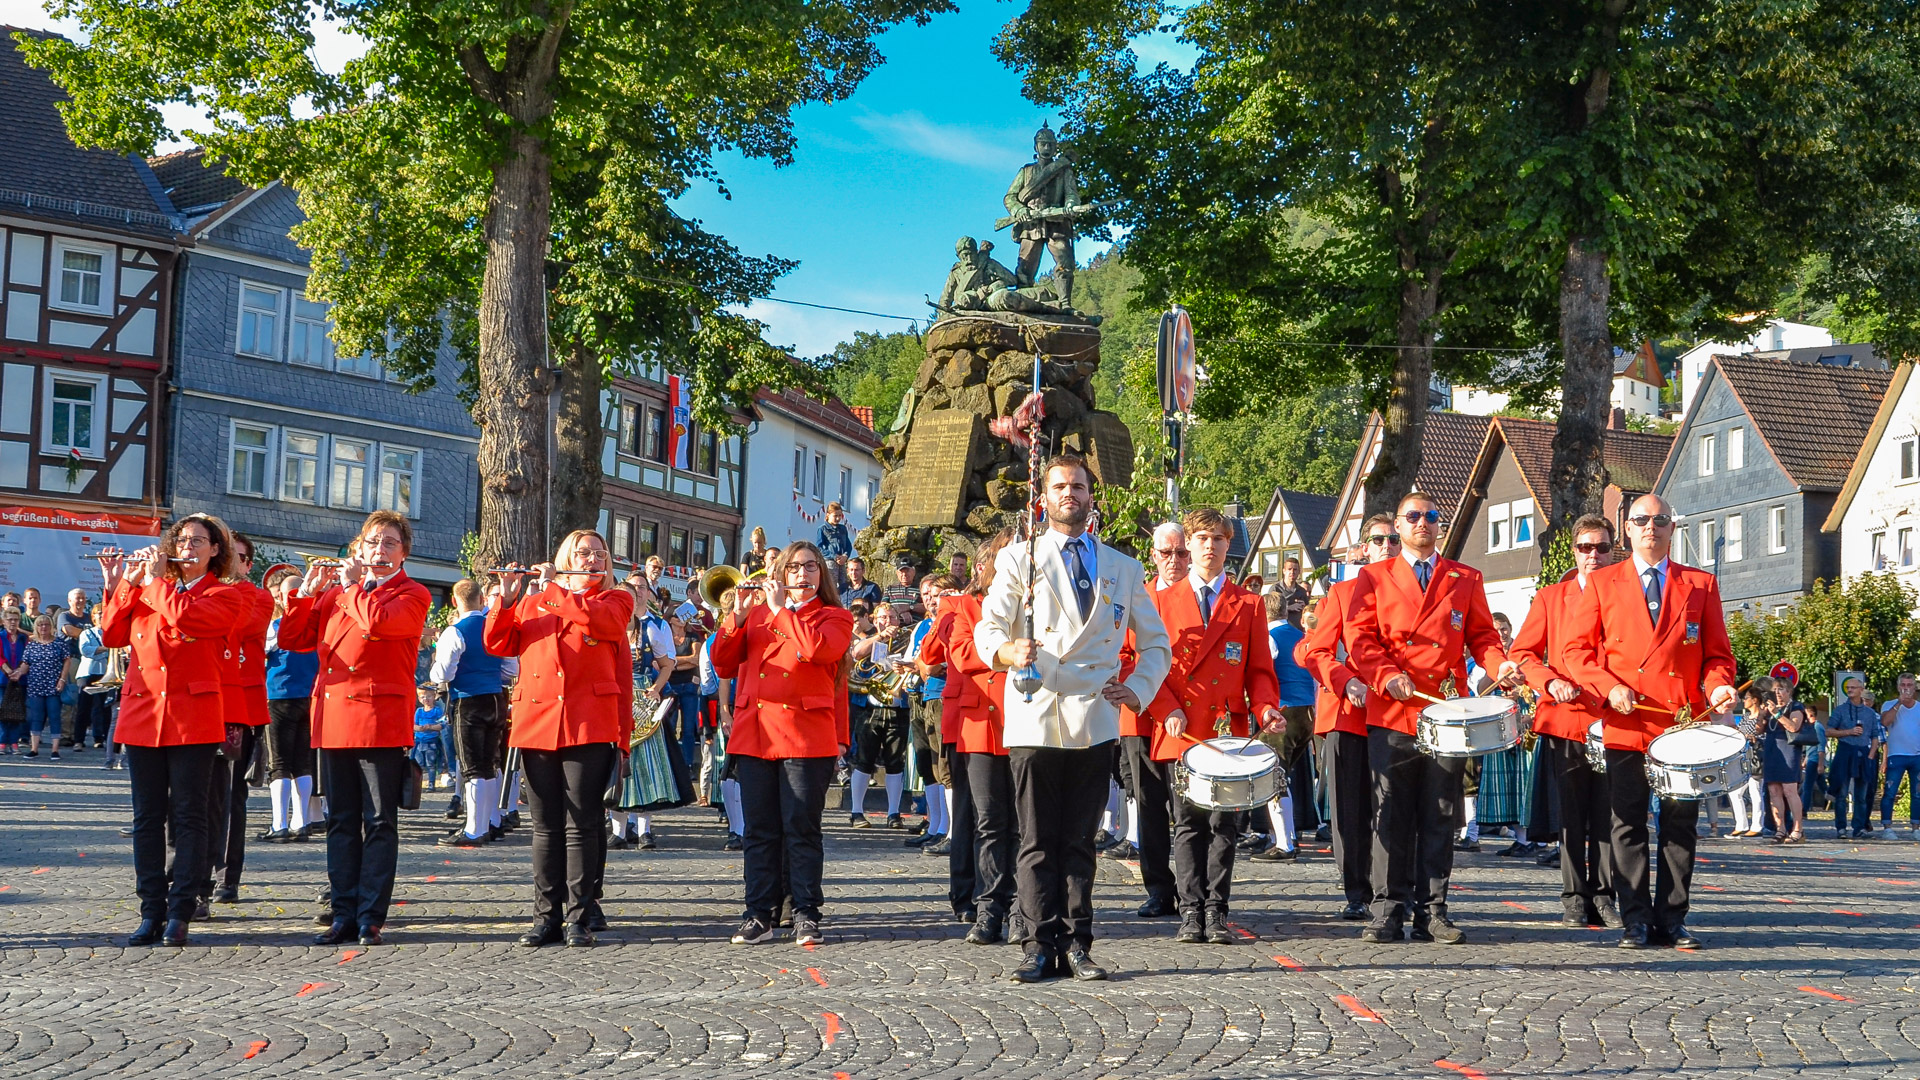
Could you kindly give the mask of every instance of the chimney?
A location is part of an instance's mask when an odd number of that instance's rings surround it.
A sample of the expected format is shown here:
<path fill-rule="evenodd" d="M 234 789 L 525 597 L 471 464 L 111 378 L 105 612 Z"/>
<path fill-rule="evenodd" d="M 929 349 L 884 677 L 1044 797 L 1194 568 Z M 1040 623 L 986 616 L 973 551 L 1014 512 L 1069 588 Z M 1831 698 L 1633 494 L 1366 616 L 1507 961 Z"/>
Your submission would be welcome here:
<path fill-rule="evenodd" d="M 1626 430 L 1626 409 L 1619 407 L 1613 407 L 1611 411 L 1607 426 L 1608 430 Z"/>

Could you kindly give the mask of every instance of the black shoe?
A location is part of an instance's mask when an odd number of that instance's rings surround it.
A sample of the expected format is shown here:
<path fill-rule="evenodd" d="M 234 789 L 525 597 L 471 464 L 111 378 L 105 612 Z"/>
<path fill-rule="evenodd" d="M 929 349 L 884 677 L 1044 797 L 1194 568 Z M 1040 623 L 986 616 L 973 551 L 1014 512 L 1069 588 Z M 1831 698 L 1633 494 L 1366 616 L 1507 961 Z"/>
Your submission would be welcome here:
<path fill-rule="evenodd" d="M 516 810 L 504 815 L 502 823 L 502 828 L 508 831 L 511 831 L 519 828 L 522 822 L 520 812 Z"/>
<path fill-rule="evenodd" d="M 1297 849 L 1283 849 L 1275 845 L 1256 852 L 1250 856 L 1250 861 L 1269 863 L 1297 861 Z"/>
<path fill-rule="evenodd" d="M 925 835 L 929 830 L 929 821 L 924 817 L 908 829 L 915 835 Z"/>
<path fill-rule="evenodd" d="M 1354 921 L 1370 919 L 1370 910 L 1368 904 L 1355 902 L 1346 904 L 1342 909 L 1338 917 L 1343 920 Z"/>
<path fill-rule="evenodd" d="M 742 851 L 744 846 L 742 837 L 738 833 L 729 832 L 723 845 L 723 850 L 730 851 Z"/>
<path fill-rule="evenodd" d="M 607 841 L 606 846 L 608 851 L 619 850 L 624 850 L 628 849 L 630 845 L 624 836 L 616 836 Z"/>
<path fill-rule="evenodd" d="M 591 931 L 584 924 L 571 924 L 564 929 L 564 943 L 569 948 L 588 948 L 594 946 L 594 939 Z"/>
<path fill-rule="evenodd" d="M 923 831 L 902 842 L 904 847 L 911 848 L 921 848 L 938 839 L 938 835 Z"/>
<path fill-rule="evenodd" d="M 1137 845 L 1129 841 L 1123 840 L 1101 853 L 1103 857 L 1120 861 L 1139 859 L 1139 851 Z"/>
<path fill-rule="evenodd" d="M 211 898 L 214 903 L 227 904 L 234 904 L 238 903 L 237 889 L 223 886 L 215 890 Z"/>
<path fill-rule="evenodd" d="M 259 842 L 268 842 L 275 843 L 282 842 L 291 834 L 291 830 L 283 829 L 269 829 L 256 834 L 255 840 Z"/>
<path fill-rule="evenodd" d="M 1388 918 L 1375 918 L 1359 933 L 1360 941 L 1377 944 L 1396 943 L 1402 940 L 1403 925 L 1398 919 Z"/>
<path fill-rule="evenodd" d="M 731 937 L 731 943 L 736 945 L 749 944 L 757 944 L 771 939 L 775 932 L 771 925 L 757 917 L 748 917 Z"/>
<path fill-rule="evenodd" d="M 161 938 L 161 945 L 172 947 L 182 947 L 188 944 L 189 921 L 181 919 L 168 919 Z"/>
<path fill-rule="evenodd" d="M 1555 869 L 1559 869 L 1562 865 L 1561 861 L 1562 857 L 1561 851 L 1557 846 L 1536 857 L 1536 864 L 1540 866 Z"/>
<path fill-rule="evenodd" d="M 1097 964 L 1086 950 L 1076 948 L 1068 951 L 1064 958 L 1064 966 L 1075 980 L 1084 981 L 1101 981 L 1109 978 L 1108 971 Z"/>
<path fill-rule="evenodd" d="M 1323 824 L 1317 828 L 1314 835 L 1317 842 L 1331 842 L 1331 830 L 1330 825 Z"/>
<path fill-rule="evenodd" d="M 1465 939 L 1465 934 L 1443 913 L 1432 913 L 1416 916 L 1409 936 L 1416 942 L 1427 942 L 1448 945 L 1461 944 Z"/>
<path fill-rule="evenodd" d="M 143 947 L 157 945 L 161 938 L 162 929 L 160 920 L 152 919 L 143 919 L 134 933 L 129 936 L 127 943 L 128 947 Z"/>
<path fill-rule="evenodd" d="M 120 827 L 119 833 L 124 837 L 132 837 L 134 834 L 134 829 L 131 825 Z"/>
<path fill-rule="evenodd" d="M 1264 833 L 1249 833 L 1241 838 L 1236 845 L 1237 850 L 1248 853 L 1263 850 L 1271 845 Z"/>
<path fill-rule="evenodd" d="M 1577 896 L 1563 899 L 1562 925 L 1569 928 L 1582 929 L 1597 923 L 1597 917 L 1589 917 L 1590 906 L 1584 897 Z"/>
<path fill-rule="evenodd" d="M 1010 914 L 1008 921 L 1007 940 L 1009 944 L 1023 945 L 1031 939 L 1031 932 L 1025 919 L 1017 910 Z"/>
<path fill-rule="evenodd" d="M 990 911 L 981 914 L 964 938 L 966 943 L 972 945 L 994 945 L 1004 940 L 1004 936 L 1002 919 Z"/>
<path fill-rule="evenodd" d="M 955 908 L 953 916 L 955 922 L 962 924 L 972 924 L 978 921 L 978 913 L 975 907 Z"/>
<path fill-rule="evenodd" d="M 562 932 L 558 923 L 545 920 L 538 921 L 518 939 L 519 946 L 535 948 L 555 943 L 562 939 Z"/>
<path fill-rule="evenodd" d="M 1531 854 L 1534 850 L 1534 845 L 1523 841 L 1516 841 L 1495 854 L 1504 857 L 1516 857 Z"/>
<path fill-rule="evenodd" d="M 197 901 L 191 916 L 191 920 L 204 921 L 212 919 L 212 912 L 209 898 L 203 897 Z"/>
<path fill-rule="evenodd" d="M 1218 945 L 1235 944 L 1236 936 L 1227 924 L 1227 912 L 1223 910 L 1213 909 L 1206 912 L 1205 921 L 1207 942 Z"/>
<path fill-rule="evenodd" d="M 1648 927 L 1644 924 L 1635 924 L 1625 925 L 1618 947 L 1625 949 L 1640 949 L 1648 947 L 1650 935 Z"/>
<path fill-rule="evenodd" d="M 1119 839 L 1107 829 L 1102 828 L 1096 831 L 1094 838 L 1094 846 L 1097 851 L 1103 851 L 1117 843 Z"/>
<path fill-rule="evenodd" d="M 1177 913 L 1176 905 L 1171 898 L 1156 896 L 1150 896 L 1136 911 L 1137 916 L 1141 918 L 1158 918 L 1170 916 Z"/>
<path fill-rule="evenodd" d="M 1188 944 L 1198 944 L 1206 941 L 1206 932 L 1201 912 L 1197 910 L 1189 910 L 1182 913 L 1180 926 L 1174 937 L 1175 943 Z"/>
<path fill-rule="evenodd" d="M 503 826 L 490 826 L 486 838 L 490 842 L 496 842 L 504 839 L 506 835 L 507 831 Z"/>
<path fill-rule="evenodd" d="M 311 822 L 295 832 L 292 838 L 293 842 L 306 842 L 317 831 L 323 831 L 324 825 Z"/>
<path fill-rule="evenodd" d="M 462 799 L 458 796 L 454 796 L 450 802 L 444 816 L 448 820 L 460 820 L 465 816 Z"/>
<path fill-rule="evenodd" d="M 1010 981 L 1018 983 L 1037 983 L 1046 979 L 1053 973 L 1053 960 L 1043 949 L 1025 956 L 1022 963 L 1009 974 Z"/>
<path fill-rule="evenodd" d="M 903 819 L 898 813 L 893 814 L 889 814 L 886 819 L 886 827 L 895 830 L 905 830 L 905 825 Z"/>
<path fill-rule="evenodd" d="M 381 927 L 369 924 L 360 927 L 358 933 L 358 943 L 363 946 L 379 946 L 384 944 Z"/>
<path fill-rule="evenodd" d="M 1477 852 L 1481 851 L 1481 846 L 1477 841 L 1471 840 L 1457 840 L 1454 845 L 1455 852 Z"/>
<path fill-rule="evenodd" d="M 331 904 L 332 895 L 330 886 L 321 888 L 317 896 L 316 902 L 324 906 Z"/>
<path fill-rule="evenodd" d="M 1691 933 L 1683 924 L 1670 929 L 1664 935 L 1675 949 L 1686 951 L 1694 951 L 1703 947 L 1703 942 Z"/>
<path fill-rule="evenodd" d="M 1609 896 L 1600 896 L 1593 899 L 1594 912 L 1602 926 L 1613 929 L 1620 929 L 1624 927 L 1624 922 L 1618 910 L 1615 900 Z"/>
<path fill-rule="evenodd" d="M 357 935 L 351 923 L 344 920 L 334 919 L 328 929 L 313 939 L 313 944 L 321 946 L 335 946 L 354 941 Z"/>
<path fill-rule="evenodd" d="M 611 928 L 603 912 L 597 906 L 588 914 L 585 925 L 588 930 L 595 933 L 606 932 Z"/>
<path fill-rule="evenodd" d="M 951 848 L 948 838 L 945 834 L 941 834 L 932 842 L 928 843 L 921 848 L 922 854 L 931 857 L 945 856 L 950 854 Z"/>
<path fill-rule="evenodd" d="M 334 920 L 331 912 L 330 906 L 315 915 L 314 922 L 316 925 L 327 926 L 331 925 Z"/>
<path fill-rule="evenodd" d="M 871 823 L 867 818 L 864 813 L 851 813 L 849 822 L 850 828 L 861 829 L 871 828 Z"/>
<path fill-rule="evenodd" d="M 489 842 L 491 838 L 486 836 L 477 837 L 469 836 L 462 830 L 457 830 L 440 838 L 437 842 L 438 846 L 464 848 L 474 848 L 483 846 Z"/>
<path fill-rule="evenodd" d="M 644 850 L 649 851 L 657 849 L 657 844 L 653 835 L 650 831 L 641 833 L 635 843 L 635 847 L 639 850 Z"/>

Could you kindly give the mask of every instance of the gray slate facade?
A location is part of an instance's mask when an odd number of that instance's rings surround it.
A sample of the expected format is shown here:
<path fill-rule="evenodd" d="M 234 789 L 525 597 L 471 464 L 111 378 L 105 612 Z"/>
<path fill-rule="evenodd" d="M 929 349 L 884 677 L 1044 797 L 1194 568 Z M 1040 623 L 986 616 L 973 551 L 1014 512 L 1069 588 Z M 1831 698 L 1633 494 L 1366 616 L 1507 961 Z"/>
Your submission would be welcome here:
<path fill-rule="evenodd" d="M 255 538 L 266 561 L 292 559 L 292 552 L 331 553 L 353 536 L 367 511 L 387 507 L 408 512 L 415 533 L 411 575 L 434 585 L 456 580 L 461 538 L 477 527 L 479 431 L 455 393 L 459 371 L 448 349 L 433 388 L 413 395 L 368 360 L 333 356 L 324 307 L 303 298 L 308 258 L 288 234 L 303 219 L 293 192 L 276 184 L 260 191 L 210 183 L 198 160 L 156 161 L 157 174 L 202 198 L 226 197 L 220 203 L 186 208 L 195 236 L 178 279 L 172 413 L 174 438 L 166 477 L 175 513 L 211 512 Z"/>

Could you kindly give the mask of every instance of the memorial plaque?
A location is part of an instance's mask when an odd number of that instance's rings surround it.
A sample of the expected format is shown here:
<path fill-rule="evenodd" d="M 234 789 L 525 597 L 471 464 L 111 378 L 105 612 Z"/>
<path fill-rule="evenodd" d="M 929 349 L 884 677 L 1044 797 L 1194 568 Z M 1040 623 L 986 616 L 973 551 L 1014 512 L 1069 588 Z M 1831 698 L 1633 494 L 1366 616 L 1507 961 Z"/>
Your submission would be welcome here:
<path fill-rule="evenodd" d="M 1102 411 L 1091 411 L 1087 416 L 1085 423 L 1086 458 L 1098 480 L 1103 484 L 1124 487 L 1131 483 L 1131 473 L 1134 462 L 1134 450 L 1130 430 L 1116 414 Z"/>
<path fill-rule="evenodd" d="M 895 490 L 895 499 L 887 519 L 890 527 L 917 526 L 956 527 L 961 523 L 971 464 L 980 446 L 982 435 L 981 417 L 970 411 L 944 408 L 916 418 Z"/>

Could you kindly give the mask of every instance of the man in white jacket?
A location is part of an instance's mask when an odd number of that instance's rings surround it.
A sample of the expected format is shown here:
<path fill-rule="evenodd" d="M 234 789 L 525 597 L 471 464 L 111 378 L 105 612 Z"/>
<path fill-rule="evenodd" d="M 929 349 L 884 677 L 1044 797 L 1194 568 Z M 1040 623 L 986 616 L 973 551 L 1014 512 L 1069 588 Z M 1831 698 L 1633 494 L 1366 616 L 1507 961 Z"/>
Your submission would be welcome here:
<path fill-rule="evenodd" d="M 1035 982 L 1054 974 L 1071 973 L 1076 979 L 1104 979 L 1108 974 L 1091 959 L 1094 834 L 1106 797 L 1118 727 L 1118 705 L 1139 709 L 1154 696 L 1170 665 L 1167 633 L 1146 591 L 1142 566 L 1085 532 L 1091 505 L 1091 471 L 1081 458 L 1054 456 L 1044 474 L 1044 503 L 1050 528 L 1036 539 L 1033 591 L 1028 595 L 1028 543 L 1011 544 L 1001 551 L 975 634 L 975 649 L 998 669 L 1010 671 L 1003 715 L 1020 837 L 1016 876 L 1020 909 L 1032 933 L 1013 981 Z M 1132 674 L 1121 679 L 1120 650 L 1131 627 L 1138 657 Z M 1038 671 L 1039 687 L 1027 689 L 1019 676 L 1030 665 Z M 1024 615 L 1032 602 L 1032 637 L 1027 637 Z"/>

